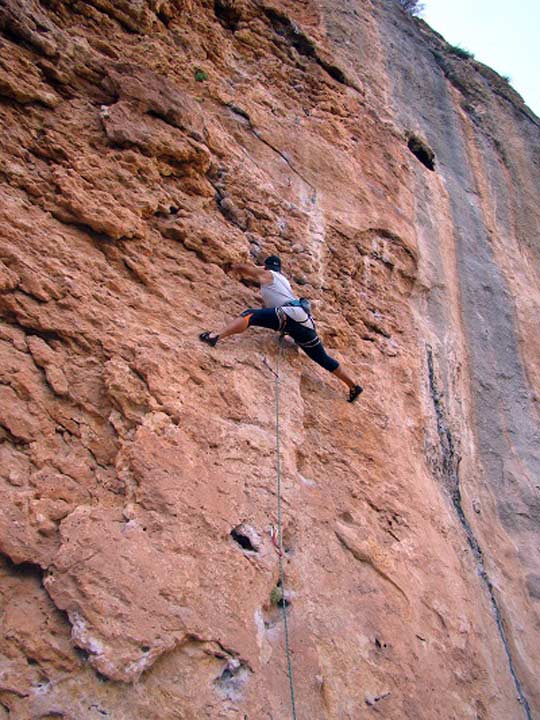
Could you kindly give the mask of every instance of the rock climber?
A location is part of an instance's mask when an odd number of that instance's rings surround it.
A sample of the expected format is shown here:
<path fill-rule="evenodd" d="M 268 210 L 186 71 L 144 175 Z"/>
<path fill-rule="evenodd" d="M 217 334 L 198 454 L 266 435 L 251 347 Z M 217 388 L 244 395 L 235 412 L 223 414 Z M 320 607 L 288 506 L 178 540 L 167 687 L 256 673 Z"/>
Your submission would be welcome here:
<path fill-rule="evenodd" d="M 336 376 L 349 388 L 348 402 L 354 402 L 364 389 L 352 379 L 336 360 L 327 354 L 322 342 L 317 333 L 310 309 L 308 300 L 296 298 L 287 279 L 281 272 L 281 259 L 273 254 L 264 260 L 264 267 L 243 263 L 233 264 L 230 269 L 244 278 L 257 282 L 260 286 L 264 308 L 249 308 L 218 332 L 207 331 L 200 334 L 200 340 L 213 346 L 228 336 L 244 332 L 250 326 L 263 327 L 289 335 L 311 359 Z"/>

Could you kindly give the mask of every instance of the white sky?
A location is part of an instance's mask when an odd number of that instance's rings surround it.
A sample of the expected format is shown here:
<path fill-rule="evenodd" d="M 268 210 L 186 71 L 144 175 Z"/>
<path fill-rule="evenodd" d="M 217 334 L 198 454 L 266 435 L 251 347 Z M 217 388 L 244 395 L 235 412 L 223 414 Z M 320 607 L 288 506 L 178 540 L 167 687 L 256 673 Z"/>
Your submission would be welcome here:
<path fill-rule="evenodd" d="M 540 0 L 466 0 L 423 0 L 425 9 L 421 16 L 430 26 L 442 35 L 451 45 L 458 45 L 472 52 L 477 60 L 487 65 L 503 76 L 509 77 L 511 84 L 535 114 L 540 117 Z"/>

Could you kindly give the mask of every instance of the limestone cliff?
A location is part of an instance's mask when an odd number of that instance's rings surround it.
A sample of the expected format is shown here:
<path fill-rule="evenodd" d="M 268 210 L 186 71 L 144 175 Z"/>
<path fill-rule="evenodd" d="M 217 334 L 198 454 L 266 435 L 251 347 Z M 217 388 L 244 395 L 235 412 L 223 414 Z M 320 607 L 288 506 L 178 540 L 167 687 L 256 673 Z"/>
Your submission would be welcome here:
<path fill-rule="evenodd" d="M 278 348 L 274 334 L 256 329 L 209 348 L 197 336 L 258 302 L 257 290 L 228 273 L 229 263 L 279 254 L 296 288 L 311 300 L 326 346 L 366 387 L 358 403 L 350 406 L 338 381 L 290 347 L 280 358 L 280 407 L 286 595 L 298 718 L 318 719 L 512 720 L 540 717 L 539 403 L 540 363 L 540 133 L 539 122 L 505 81 L 480 63 L 456 55 L 443 39 L 393 2 L 307 0 L 0 0 L 0 415 L 1 571 L 0 719 L 269 720 L 291 717 L 278 584 L 278 558 L 268 530 L 276 521 L 274 377 Z"/>

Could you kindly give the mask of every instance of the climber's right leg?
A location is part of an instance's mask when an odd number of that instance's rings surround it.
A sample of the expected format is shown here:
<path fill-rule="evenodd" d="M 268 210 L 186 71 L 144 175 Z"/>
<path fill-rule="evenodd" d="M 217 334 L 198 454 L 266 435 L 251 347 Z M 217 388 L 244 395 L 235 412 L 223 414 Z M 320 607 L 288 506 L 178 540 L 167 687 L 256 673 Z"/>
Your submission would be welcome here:
<path fill-rule="evenodd" d="M 243 333 L 248 327 L 252 326 L 263 327 L 278 331 L 280 323 L 274 308 L 255 309 L 251 308 L 242 313 L 239 317 L 234 319 L 219 332 L 204 332 L 199 337 L 202 341 L 214 346 L 218 341 L 235 334 Z"/>

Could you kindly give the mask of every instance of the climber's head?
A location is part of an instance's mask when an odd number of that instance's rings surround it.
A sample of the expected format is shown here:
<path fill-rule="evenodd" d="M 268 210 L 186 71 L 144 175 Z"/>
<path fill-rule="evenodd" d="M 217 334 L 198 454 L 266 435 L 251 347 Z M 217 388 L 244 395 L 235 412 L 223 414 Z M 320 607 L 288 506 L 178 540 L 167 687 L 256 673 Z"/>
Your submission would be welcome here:
<path fill-rule="evenodd" d="M 267 270 L 273 270 L 281 273 L 281 259 L 277 256 L 273 255 L 266 258 L 264 262 L 264 265 Z"/>

